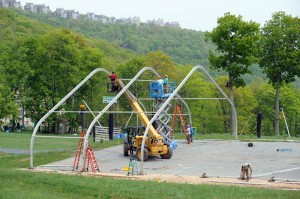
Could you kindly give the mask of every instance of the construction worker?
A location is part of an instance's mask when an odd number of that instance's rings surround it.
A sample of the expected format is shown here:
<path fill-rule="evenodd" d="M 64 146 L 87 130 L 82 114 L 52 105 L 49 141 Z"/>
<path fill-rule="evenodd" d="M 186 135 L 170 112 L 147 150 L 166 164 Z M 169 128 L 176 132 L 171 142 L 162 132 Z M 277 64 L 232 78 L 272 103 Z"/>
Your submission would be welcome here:
<path fill-rule="evenodd" d="M 190 130 L 190 141 L 193 142 L 193 129 L 191 125 L 189 125 L 189 130 L 190 128 L 189 132 Z"/>
<path fill-rule="evenodd" d="M 158 84 L 158 93 L 159 97 L 162 97 L 163 91 L 163 84 L 164 82 L 161 76 L 160 76 L 158 80 L 156 81 Z"/>
<path fill-rule="evenodd" d="M 168 75 L 165 75 L 164 80 L 163 78 L 164 84 L 163 82 L 164 88 L 164 93 L 168 93 Z"/>
<path fill-rule="evenodd" d="M 252 172 L 251 163 L 246 163 L 244 164 L 243 164 L 241 168 L 241 172 L 240 179 L 245 180 L 245 179 L 248 180 L 251 178 Z"/>
<path fill-rule="evenodd" d="M 190 144 L 191 138 L 191 130 L 190 125 L 187 125 L 187 143 Z"/>
<path fill-rule="evenodd" d="M 109 75 L 109 79 L 110 77 L 112 87 L 111 90 L 113 93 L 116 89 L 117 91 L 116 85 L 115 81 L 116 83 L 117 74 L 116 76 L 115 72 L 111 72 L 113 73 Z"/>

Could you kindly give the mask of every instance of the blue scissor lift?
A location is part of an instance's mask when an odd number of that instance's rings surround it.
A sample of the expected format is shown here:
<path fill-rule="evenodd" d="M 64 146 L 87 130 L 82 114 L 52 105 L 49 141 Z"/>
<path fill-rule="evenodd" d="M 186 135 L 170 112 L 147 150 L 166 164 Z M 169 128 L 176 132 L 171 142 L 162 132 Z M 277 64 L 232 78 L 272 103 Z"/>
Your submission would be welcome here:
<path fill-rule="evenodd" d="M 170 82 L 166 84 L 162 84 L 157 82 L 151 82 L 149 86 L 150 93 L 150 97 L 155 99 L 156 101 L 156 105 L 154 105 L 154 110 L 158 110 L 168 97 L 173 93 L 176 88 L 176 83 L 174 82 Z M 168 112 L 170 111 L 168 111 L 172 106 L 170 103 L 156 120 L 155 123 L 155 127 L 158 133 L 159 133 L 165 137 L 165 142 L 169 142 L 173 149 L 175 149 L 177 145 L 175 141 L 174 143 L 170 138 L 170 133 L 172 130 L 170 126 L 169 125 L 169 121 L 170 123 L 172 117 Z"/>
<path fill-rule="evenodd" d="M 151 82 L 149 86 L 150 92 L 150 96 L 151 98 L 160 99 L 165 99 L 169 97 L 173 92 L 176 88 L 176 83 L 174 82 L 170 82 L 166 84 L 162 84 L 157 82 Z"/>

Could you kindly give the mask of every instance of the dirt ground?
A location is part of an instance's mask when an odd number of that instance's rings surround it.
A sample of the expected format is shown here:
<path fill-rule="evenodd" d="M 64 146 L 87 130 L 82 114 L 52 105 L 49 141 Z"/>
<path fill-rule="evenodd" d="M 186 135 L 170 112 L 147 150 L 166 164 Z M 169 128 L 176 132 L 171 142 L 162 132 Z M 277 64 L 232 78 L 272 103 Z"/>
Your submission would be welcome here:
<path fill-rule="evenodd" d="M 76 172 L 56 171 L 45 169 L 35 169 L 31 171 L 40 172 L 52 172 L 69 175 L 78 175 L 89 176 L 106 177 L 133 180 L 154 181 L 158 183 L 170 182 L 170 183 L 193 184 L 215 184 L 233 186 L 240 186 L 257 187 L 274 189 L 287 190 L 291 190 L 300 191 L 300 182 L 277 181 L 263 180 L 259 179 L 241 180 L 237 178 L 220 178 L 212 177 L 192 176 L 170 175 L 153 174 L 139 175 L 130 175 L 124 174 L 108 173 L 96 172 L 98 173 L 87 172 L 79 173 L 81 172 L 74 173 Z"/>

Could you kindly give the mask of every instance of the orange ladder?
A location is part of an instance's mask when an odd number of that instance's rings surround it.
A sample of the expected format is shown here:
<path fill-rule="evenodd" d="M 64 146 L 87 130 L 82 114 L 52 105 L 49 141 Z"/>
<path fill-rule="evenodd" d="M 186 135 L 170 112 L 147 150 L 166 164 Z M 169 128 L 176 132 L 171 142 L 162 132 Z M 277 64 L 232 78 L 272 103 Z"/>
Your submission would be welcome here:
<path fill-rule="evenodd" d="M 172 129 L 171 136 L 173 135 L 174 129 L 176 118 L 176 114 L 178 111 L 178 115 L 179 115 L 182 127 L 187 140 L 187 143 L 190 144 L 190 135 L 188 134 L 186 124 L 183 117 L 180 106 L 178 105 L 175 106 L 175 107 L 173 116 L 171 126 Z"/>
<path fill-rule="evenodd" d="M 93 151 L 92 148 L 88 142 L 87 151 L 86 149 L 86 154 L 84 162 L 84 167 L 82 168 L 82 172 L 84 172 L 84 170 L 88 171 L 88 168 L 90 164 L 91 166 L 92 172 L 96 173 L 96 171 L 100 172 L 100 170 L 96 159 Z"/>
<path fill-rule="evenodd" d="M 80 137 L 80 141 L 79 139 L 78 146 L 76 152 L 73 166 L 72 170 L 73 172 L 76 168 L 77 171 L 79 164 L 80 158 L 81 152 L 82 154 L 82 149 L 84 137 L 86 133 L 85 131 L 82 131 Z"/>
<path fill-rule="evenodd" d="M 98 164 L 95 157 L 94 153 L 89 143 L 89 141 L 87 146 L 86 153 L 86 154 L 84 162 L 84 167 L 82 168 L 82 172 L 88 169 L 90 163 L 93 172 L 100 171 L 99 168 Z M 86 133 L 87 132 L 83 131 L 81 133 L 80 139 L 78 143 L 78 145 L 75 156 L 73 167 L 72 171 L 77 170 L 79 165 L 80 160 L 80 156 L 82 152 L 84 137 Z M 87 165 L 87 169 L 86 167 Z"/>

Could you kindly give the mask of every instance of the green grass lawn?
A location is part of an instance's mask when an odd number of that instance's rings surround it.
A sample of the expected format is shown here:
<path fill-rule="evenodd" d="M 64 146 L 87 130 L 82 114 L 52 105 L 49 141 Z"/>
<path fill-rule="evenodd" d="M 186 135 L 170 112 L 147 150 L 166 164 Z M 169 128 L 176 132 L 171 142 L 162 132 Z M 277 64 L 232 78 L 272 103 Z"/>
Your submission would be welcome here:
<path fill-rule="evenodd" d="M 181 184 L 151 181 L 146 182 L 142 181 L 87 176 L 75 175 L 68 175 L 53 173 L 40 173 L 36 172 L 19 170 L 19 168 L 29 168 L 29 154 L 9 154 L 0 152 L 0 198 L 24 198 L 29 199 L 34 198 L 118 198 L 186 198 L 270 198 L 274 199 L 279 198 L 300 198 L 300 191 L 294 191 L 277 190 L 261 188 L 231 186 L 209 185 L 199 185 Z M 47 152 L 35 152 L 35 165 L 42 165 L 74 156 L 74 153 L 77 146 L 78 139 L 57 139 L 53 141 L 51 138 L 36 138 L 36 147 L 40 150 L 57 149 L 56 151 L 50 150 Z M 8 134 L 0 133 L 0 148 L 23 149 L 29 149 L 31 133 L 12 133 Z M 103 148 L 122 143 L 119 139 L 112 142 L 92 143 L 94 148 Z M 64 149 L 63 151 L 58 149 Z"/>

